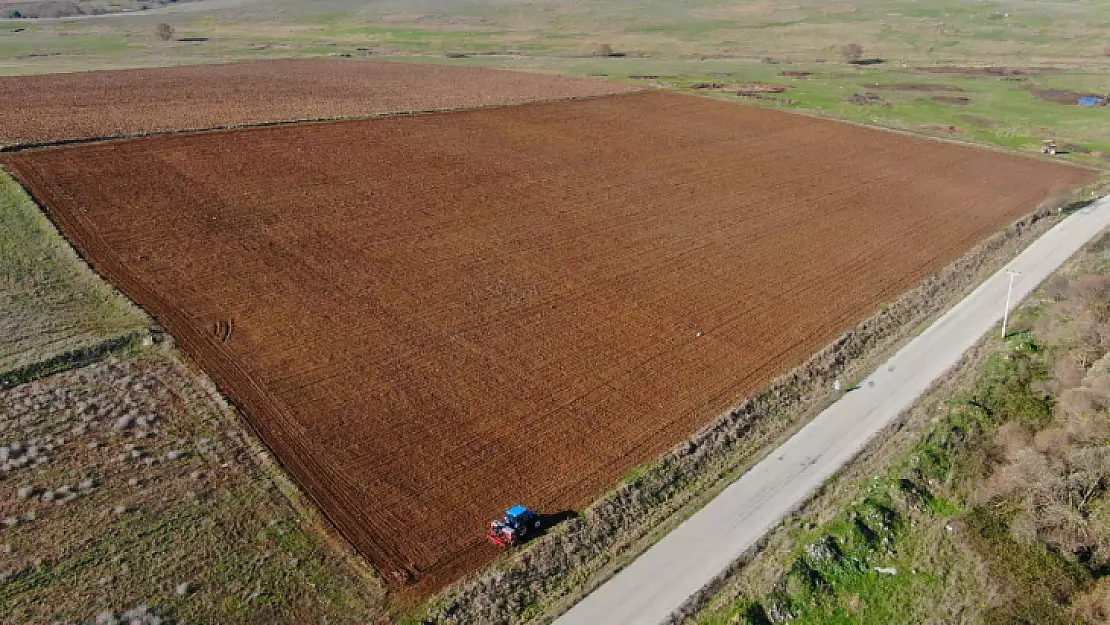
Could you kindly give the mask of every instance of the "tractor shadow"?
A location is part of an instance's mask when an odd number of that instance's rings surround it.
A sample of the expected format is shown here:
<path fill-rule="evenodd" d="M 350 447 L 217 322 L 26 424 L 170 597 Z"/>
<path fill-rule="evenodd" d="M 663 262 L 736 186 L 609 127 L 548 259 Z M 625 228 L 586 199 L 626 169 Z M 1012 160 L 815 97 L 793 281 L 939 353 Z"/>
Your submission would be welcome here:
<path fill-rule="evenodd" d="M 568 521 L 579 517 L 580 515 L 575 510 L 566 510 L 560 512 L 549 514 L 539 514 L 540 524 L 540 529 L 534 534 L 529 534 L 527 538 L 529 542 L 545 535 L 552 529 Z"/>

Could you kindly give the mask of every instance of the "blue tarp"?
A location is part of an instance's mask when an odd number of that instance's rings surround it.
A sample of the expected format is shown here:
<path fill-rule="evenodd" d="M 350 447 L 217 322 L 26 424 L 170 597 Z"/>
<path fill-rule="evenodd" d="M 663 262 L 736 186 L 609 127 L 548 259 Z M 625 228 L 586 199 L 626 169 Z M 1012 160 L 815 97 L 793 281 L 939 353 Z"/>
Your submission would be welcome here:
<path fill-rule="evenodd" d="M 1082 96 L 1078 98 L 1078 102 L 1079 106 L 1092 107 L 1099 106 L 1103 103 L 1103 99 L 1099 97 L 1091 96 Z"/>

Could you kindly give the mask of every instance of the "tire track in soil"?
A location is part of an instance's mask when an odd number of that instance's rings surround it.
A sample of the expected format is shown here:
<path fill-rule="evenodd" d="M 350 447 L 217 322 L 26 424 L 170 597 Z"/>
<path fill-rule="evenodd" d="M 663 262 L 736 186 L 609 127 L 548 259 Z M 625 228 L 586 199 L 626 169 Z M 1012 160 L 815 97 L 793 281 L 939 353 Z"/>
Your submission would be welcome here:
<path fill-rule="evenodd" d="M 153 314 L 211 374 L 314 502 L 393 587 L 421 598 L 498 557 L 482 538 L 487 522 L 515 502 L 549 513 L 585 506 L 636 466 L 659 455 L 984 238 L 1033 209 L 1052 190 L 1093 180 L 1089 171 L 730 103 L 665 93 L 640 94 L 433 115 L 158 137 L 19 152 L 1 157 L 94 267 Z"/>

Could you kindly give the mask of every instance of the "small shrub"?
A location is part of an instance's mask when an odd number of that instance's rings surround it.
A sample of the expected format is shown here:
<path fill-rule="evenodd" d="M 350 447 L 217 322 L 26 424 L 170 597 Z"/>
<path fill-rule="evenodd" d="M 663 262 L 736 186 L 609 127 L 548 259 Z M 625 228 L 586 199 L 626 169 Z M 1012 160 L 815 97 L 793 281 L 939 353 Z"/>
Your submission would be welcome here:
<path fill-rule="evenodd" d="M 175 31 L 173 27 L 167 23 L 161 22 L 154 25 L 154 33 L 157 38 L 162 41 L 167 41 L 171 40 Z"/>
<path fill-rule="evenodd" d="M 1070 436 L 1065 428 L 1058 426 L 1053 426 L 1044 429 L 1036 433 L 1033 439 L 1033 448 L 1038 452 L 1052 456 L 1065 450 L 1071 442 Z"/>
<path fill-rule="evenodd" d="M 1047 282 L 1044 288 L 1044 293 L 1047 298 L 1057 302 L 1065 299 L 1069 291 L 1070 282 L 1067 276 L 1060 274 L 1055 274 Z"/>
<path fill-rule="evenodd" d="M 1077 282 L 1076 288 L 1078 297 L 1090 314 L 1100 323 L 1110 322 L 1110 276 L 1087 276 Z"/>
<path fill-rule="evenodd" d="M 1091 253 L 1095 255 L 1102 255 L 1110 253 L 1110 232 L 1102 235 L 1093 242 L 1088 244 L 1088 248 Z"/>
<path fill-rule="evenodd" d="M 1085 368 L 1081 367 L 1071 359 L 1066 357 L 1060 357 L 1055 359 L 1052 376 L 1056 384 L 1055 389 L 1058 396 L 1067 390 L 1081 386 L 1086 370 Z"/>
<path fill-rule="evenodd" d="M 1100 579 L 1086 591 L 1074 598 L 1072 602 L 1072 614 L 1090 623 L 1103 623 L 1110 622 L 1110 577 Z"/>
<path fill-rule="evenodd" d="M 842 56 L 847 63 L 856 63 L 860 61 L 864 52 L 864 48 L 860 45 L 856 43 L 849 43 L 843 45 L 840 50 Z"/>
<path fill-rule="evenodd" d="M 964 518 L 970 545 L 984 560 L 993 575 L 1003 579 L 1008 579 L 1017 596 L 1021 596 L 1031 605 L 1035 604 L 1040 608 L 1046 604 L 1051 607 L 1063 602 L 1089 578 L 1089 574 L 1079 565 L 1048 549 L 1044 545 L 1019 543 L 1012 538 L 1010 524 L 1016 510 L 989 506 L 977 506 L 972 508 Z"/>
<path fill-rule="evenodd" d="M 1052 397 L 1034 390 L 1032 382 L 1048 379 L 1047 368 L 1040 353 L 1041 348 L 1030 336 L 1016 338 L 1013 353 L 992 357 L 974 395 L 973 403 L 986 409 L 995 422 L 1015 421 L 1025 427 L 1033 433 L 1048 425 L 1052 420 L 1054 401 Z"/>
<path fill-rule="evenodd" d="M 614 53 L 611 45 L 606 43 L 597 44 L 594 49 L 594 56 L 603 57 L 611 57 Z"/>

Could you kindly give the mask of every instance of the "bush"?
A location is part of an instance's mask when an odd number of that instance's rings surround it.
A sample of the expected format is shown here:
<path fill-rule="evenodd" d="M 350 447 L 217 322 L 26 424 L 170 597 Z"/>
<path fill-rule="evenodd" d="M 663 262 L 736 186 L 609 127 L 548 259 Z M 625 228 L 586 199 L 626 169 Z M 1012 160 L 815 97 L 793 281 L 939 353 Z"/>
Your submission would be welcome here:
<path fill-rule="evenodd" d="M 1014 540 L 1010 531 L 1010 522 L 1014 515 L 1015 510 L 991 506 L 975 506 L 963 519 L 970 545 L 983 559 L 994 576 L 1007 580 L 1017 596 L 1022 597 L 1025 607 L 1036 606 L 1038 612 L 1057 613 L 1058 604 L 1062 603 L 1085 582 L 1089 580 L 1088 571 L 1038 543 L 1021 543 Z"/>
<path fill-rule="evenodd" d="M 1087 276 L 1078 281 L 1076 285 L 1077 295 L 1084 306 L 1097 322 L 1102 323 L 1110 322 L 1110 276 L 1103 276 Z"/>
<path fill-rule="evenodd" d="M 849 43 L 843 45 L 841 48 L 841 54 L 845 61 L 849 63 L 856 63 L 860 61 L 864 52 L 864 48 L 860 45 L 856 43 Z"/>
<path fill-rule="evenodd" d="M 1048 370 L 1041 353 L 1041 348 L 1031 337 L 1018 337 L 1012 353 L 992 357 L 987 366 L 986 371 L 975 392 L 972 403 L 985 409 L 996 423 L 1011 421 L 1021 424 L 1031 432 L 1036 432 L 1051 423 L 1054 405 L 1054 398 L 1034 389 L 1033 382 L 1048 379 Z"/>
<path fill-rule="evenodd" d="M 1082 593 L 1072 601 L 1072 614 L 1090 623 L 1103 623 L 1110 622 L 1110 578 L 1102 578 L 1089 588 L 1086 592 Z"/>
<path fill-rule="evenodd" d="M 154 26 L 154 32 L 157 38 L 163 41 L 167 41 L 171 40 L 175 31 L 172 26 L 164 22 L 160 22 Z"/>
<path fill-rule="evenodd" d="M 600 57 L 608 57 L 613 56 L 614 52 L 610 44 L 604 43 L 596 45 L 594 51 L 594 55 Z"/>

